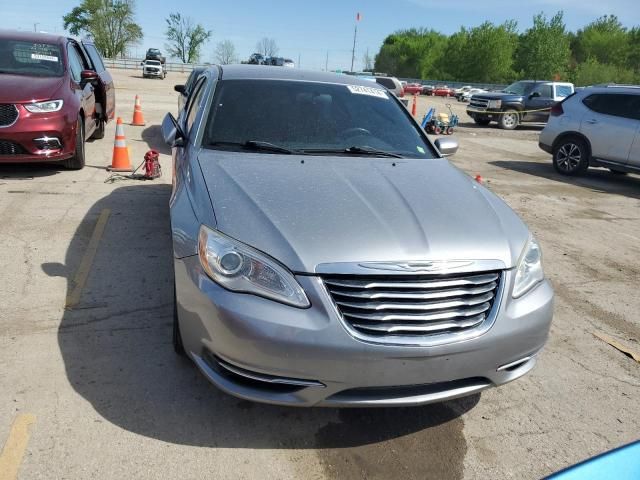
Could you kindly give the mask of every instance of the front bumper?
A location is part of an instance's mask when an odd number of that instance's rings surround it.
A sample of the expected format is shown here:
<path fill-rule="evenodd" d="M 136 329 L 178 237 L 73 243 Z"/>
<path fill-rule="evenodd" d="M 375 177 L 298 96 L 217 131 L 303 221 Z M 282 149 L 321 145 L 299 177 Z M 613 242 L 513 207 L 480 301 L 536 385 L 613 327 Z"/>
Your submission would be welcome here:
<path fill-rule="evenodd" d="M 485 108 L 487 109 L 475 108 L 467 108 L 466 112 L 468 116 L 474 119 L 478 118 L 479 119 L 488 119 L 492 121 L 497 121 L 502 113 L 502 110 L 493 109 Z"/>
<path fill-rule="evenodd" d="M 71 157 L 75 149 L 76 116 L 70 116 L 63 110 L 48 114 L 34 114 L 29 112 L 21 105 L 17 105 L 18 111 L 18 118 L 12 126 L 0 128 L 0 140 L 2 144 L 0 150 L 0 163 L 46 162 L 63 160 Z"/>
<path fill-rule="evenodd" d="M 297 309 L 254 296 L 229 292 L 211 281 L 203 272 L 197 256 L 174 260 L 175 268 L 179 322 L 185 349 L 208 379 L 222 390 L 245 399 L 276 404 L 299 406 L 380 406 L 419 405 L 468 395 L 512 381 L 531 370 L 547 338 L 553 311 L 553 292 L 549 283 L 544 281 L 522 298 L 515 300 L 505 293 L 495 323 L 487 333 L 467 341 L 434 346 L 403 346 L 384 344 L 371 344 L 355 338 L 345 328 L 319 278 L 307 276 L 297 277 L 313 305 L 307 309 Z M 506 272 L 506 293 L 511 291 L 512 272 Z"/>
<path fill-rule="evenodd" d="M 161 70 L 143 70 L 143 75 L 149 77 L 149 76 L 156 77 L 162 77 L 163 75 L 163 71 Z"/>

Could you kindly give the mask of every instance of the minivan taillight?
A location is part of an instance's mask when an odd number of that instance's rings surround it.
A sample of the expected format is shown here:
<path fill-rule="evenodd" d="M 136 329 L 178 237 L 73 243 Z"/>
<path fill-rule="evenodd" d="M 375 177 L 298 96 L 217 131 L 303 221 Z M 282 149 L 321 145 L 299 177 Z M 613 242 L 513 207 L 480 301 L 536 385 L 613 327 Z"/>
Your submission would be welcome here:
<path fill-rule="evenodd" d="M 560 116 L 564 114 L 564 113 L 561 101 L 553 105 L 550 111 L 550 115 L 553 116 Z"/>

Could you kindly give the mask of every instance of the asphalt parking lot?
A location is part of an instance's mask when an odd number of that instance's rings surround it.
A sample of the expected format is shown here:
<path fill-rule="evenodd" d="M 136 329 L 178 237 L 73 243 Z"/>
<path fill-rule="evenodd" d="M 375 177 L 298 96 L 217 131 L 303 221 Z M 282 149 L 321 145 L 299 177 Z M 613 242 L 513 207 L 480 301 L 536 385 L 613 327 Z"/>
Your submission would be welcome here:
<path fill-rule="evenodd" d="M 612 175 L 607 170 L 593 169 L 577 180 L 555 174 L 549 156 L 537 148 L 538 125 L 511 132 L 474 126 L 464 112 L 464 103 L 432 97 L 418 98 L 419 115 L 432 105 L 442 112 L 449 102 L 462 119 L 456 133 L 461 149 L 451 161 L 472 176 L 481 175 L 486 185 L 507 201 L 524 219 L 542 243 L 546 272 L 556 291 L 555 315 L 549 341 L 534 371 L 516 382 L 465 399 L 419 408 L 387 409 L 294 409 L 255 404 L 229 397 L 206 382 L 192 364 L 174 355 L 171 344 L 172 280 L 171 244 L 167 206 L 172 186 L 169 150 L 162 143 L 159 125 L 166 111 L 177 111 L 177 95 L 172 88 L 187 76 L 173 73 L 164 80 L 142 79 L 138 71 L 114 70 L 119 116 L 130 122 L 135 94 L 141 95 L 146 127 L 124 126 L 135 167 L 149 148 L 160 150 L 163 176 L 160 180 L 105 183 L 111 158 L 115 124 L 109 123 L 105 139 L 87 143 L 87 168 L 72 172 L 44 165 L 0 166 L 0 292 L 0 444 L 11 450 L 0 466 L 0 479 L 19 466 L 19 478 L 243 478 L 282 479 L 404 478 L 408 479 L 539 478 L 591 456 L 637 439 L 640 431 L 640 365 L 593 334 L 604 334 L 640 352 L 640 208 L 640 177 Z"/>

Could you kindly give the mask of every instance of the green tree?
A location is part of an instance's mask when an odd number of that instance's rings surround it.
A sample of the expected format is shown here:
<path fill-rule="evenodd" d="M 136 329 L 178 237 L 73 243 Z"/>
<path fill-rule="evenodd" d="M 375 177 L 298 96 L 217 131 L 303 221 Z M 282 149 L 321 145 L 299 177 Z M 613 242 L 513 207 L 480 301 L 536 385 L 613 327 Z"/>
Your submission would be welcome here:
<path fill-rule="evenodd" d="M 124 54 L 129 46 L 138 42 L 143 38 L 143 31 L 135 21 L 135 0 L 82 0 L 79 6 L 73 8 L 71 12 L 63 16 L 64 28 L 74 35 L 86 33 L 93 37 L 96 47 L 105 58 L 112 58 Z"/>
<path fill-rule="evenodd" d="M 634 73 L 631 69 L 608 64 L 602 64 L 596 59 L 591 57 L 576 66 L 573 76 L 573 82 L 578 86 L 587 86 L 606 83 L 634 83 Z"/>
<path fill-rule="evenodd" d="M 575 60 L 578 64 L 584 62 L 590 58 L 597 60 L 601 64 L 609 64 L 624 67 L 626 63 L 629 51 L 629 42 L 630 38 L 625 27 L 624 28 L 616 16 L 612 15 L 608 16 L 604 15 L 577 32 L 574 38 L 572 48 Z"/>
<path fill-rule="evenodd" d="M 493 83 L 502 83 L 510 81 L 516 76 L 513 68 L 514 62 L 514 55 L 517 44 L 518 36 L 516 32 L 517 23 L 512 20 L 496 26 L 488 21 L 467 31 L 466 46 L 462 56 L 464 65 L 460 80 Z"/>
<path fill-rule="evenodd" d="M 212 32 L 206 29 L 200 24 L 194 24 L 191 18 L 184 17 L 179 13 L 172 13 L 166 19 L 167 29 L 165 34 L 169 43 L 166 47 L 170 55 L 179 59 L 184 63 L 194 63 L 199 60 L 201 49 L 211 36 Z"/>
<path fill-rule="evenodd" d="M 434 30 L 426 29 L 410 29 L 396 32 L 385 39 L 382 47 L 375 59 L 375 70 L 406 78 L 413 78 L 428 77 L 433 70 L 435 62 L 446 45 L 446 36 Z"/>
<path fill-rule="evenodd" d="M 563 19 L 563 12 L 559 12 L 548 20 L 543 13 L 533 16 L 533 26 L 520 36 L 517 51 L 515 56 L 516 62 L 516 69 L 525 77 L 535 79 L 551 79 L 557 76 L 564 77 L 567 71 L 571 54 L 570 42 Z"/>

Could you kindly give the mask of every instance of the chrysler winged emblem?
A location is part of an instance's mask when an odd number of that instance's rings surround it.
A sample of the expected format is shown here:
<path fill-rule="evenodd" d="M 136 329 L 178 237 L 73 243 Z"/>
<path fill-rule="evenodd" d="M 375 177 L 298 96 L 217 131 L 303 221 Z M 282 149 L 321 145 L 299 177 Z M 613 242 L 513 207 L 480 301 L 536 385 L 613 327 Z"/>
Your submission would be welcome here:
<path fill-rule="evenodd" d="M 474 263 L 471 261 L 458 260 L 432 261 L 427 260 L 423 261 L 393 262 L 366 262 L 357 264 L 361 267 L 376 270 L 381 270 L 410 273 L 421 273 L 425 272 L 429 273 L 447 270 L 453 270 L 471 265 Z"/>

